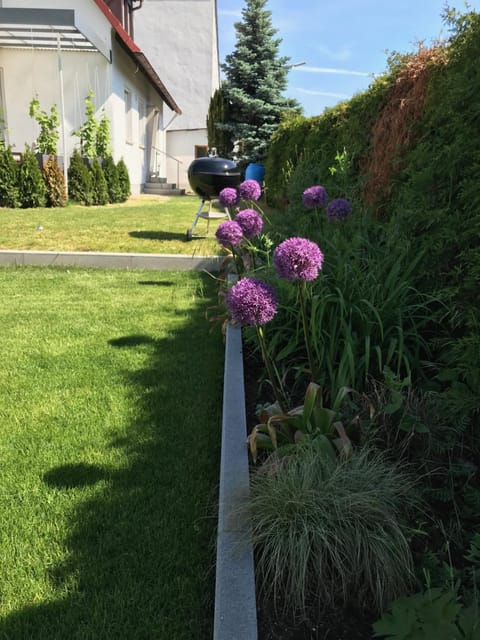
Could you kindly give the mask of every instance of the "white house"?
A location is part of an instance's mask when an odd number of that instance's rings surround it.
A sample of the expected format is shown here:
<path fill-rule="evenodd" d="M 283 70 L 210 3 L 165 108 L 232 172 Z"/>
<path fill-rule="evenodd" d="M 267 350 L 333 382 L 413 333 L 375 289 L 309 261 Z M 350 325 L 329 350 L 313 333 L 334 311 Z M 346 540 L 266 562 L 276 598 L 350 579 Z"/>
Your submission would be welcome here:
<path fill-rule="evenodd" d="M 219 66 L 217 14 L 217 0 L 143 0 L 141 11 L 135 13 L 134 33 L 136 41 L 151 61 L 181 106 L 181 115 L 167 107 L 166 129 L 168 157 L 166 157 L 168 182 L 179 182 L 181 187 L 188 187 L 187 170 L 193 159 L 207 154 L 207 135 L 206 120 L 211 96 L 220 85 Z"/>
<path fill-rule="evenodd" d="M 26 144 L 32 145 L 39 132 L 37 123 L 28 115 L 31 98 L 38 97 L 41 109 L 48 112 L 53 104 L 57 106 L 61 123 L 59 154 L 65 158 L 67 167 L 74 148 L 79 146 L 79 138 L 73 134 L 85 120 L 85 98 L 93 91 L 97 119 L 101 118 L 103 111 L 109 120 L 114 161 L 124 158 L 129 171 L 132 193 L 139 193 L 152 172 L 157 169 L 157 154 L 167 154 L 166 125 L 173 115 L 181 116 L 182 111 L 146 56 L 133 39 L 133 16 L 144 0 L 0 0 L 0 112 L 3 123 L 3 136 L 16 152 L 22 152 Z"/>

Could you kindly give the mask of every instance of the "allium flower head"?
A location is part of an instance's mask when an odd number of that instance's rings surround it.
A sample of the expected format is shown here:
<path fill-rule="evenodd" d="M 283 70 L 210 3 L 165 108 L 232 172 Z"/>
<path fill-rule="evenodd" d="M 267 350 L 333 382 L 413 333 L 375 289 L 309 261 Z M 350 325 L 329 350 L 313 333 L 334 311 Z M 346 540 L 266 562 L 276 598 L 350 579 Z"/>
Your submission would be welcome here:
<path fill-rule="evenodd" d="M 328 198 L 327 193 L 324 187 L 319 185 L 308 187 L 303 193 L 302 196 L 302 200 L 305 207 L 311 209 L 325 206 Z"/>
<path fill-rule="evenodd" d="M 344 219 L 348 217 L 352 210 L 352 206 L 350 202 L 343 198 L 339 198 L 331 201 L 327 206 L 326 210 L 326 214 L 329 219 Z"/>
<path fill-rule="evenodd" d="M 297 280 L 309 281 L 314 280 L 322 266 L 324 256 L 317 244 L 307 239 L 295 237 L 283 241 L 275 250 L 273 257 L 273 264 L 279 277 L 291 281 L 299 281 Z"/>
<path fill-rule="evenodd" d="M 236 188 L 226 187 L 219 192 L 219 201 L 221 206 L 225 208 L 226 207 L 234 206 L 238 203 L 239 199 L 239 194 Z"/>
<path fill-rule="evenodd" d="M 226 299 L 226 304 L 232 318 L 240 325 L 249 325 L 258 326 L 270 321 L 275 315 L 277 311 L 277 299 L 275 291 L 272 286 L 263 281 L 251 278 L 242 278 L 228 291 Z"/>
<path fill-rule="evenodd" d="M 263 220 L 259 213 L 252 209 L 246 209 L 239 212 L 235 217 L 234 221 L 238 223 L 242 229 L 243 233 L 246 238 L 251 238 L 259 235 L 263 227 Z"/>
<path fill-rule="evenodd" d="M 223 247 L 237 246 L 240 244 L 244 237 L 241 226 L 233 220 L 228 220 L 219 224 L 215 234 L 218 241 Z"/>
<path fill-rule="evenodd" d="M 246 200 L 251 200 L 256 201 L 260 199 L 261 195 L 261 187 L 259 183 L 255 180 L 250 179 L 244 181 L 240 184 L 239 189 L 240 197 Z"/>

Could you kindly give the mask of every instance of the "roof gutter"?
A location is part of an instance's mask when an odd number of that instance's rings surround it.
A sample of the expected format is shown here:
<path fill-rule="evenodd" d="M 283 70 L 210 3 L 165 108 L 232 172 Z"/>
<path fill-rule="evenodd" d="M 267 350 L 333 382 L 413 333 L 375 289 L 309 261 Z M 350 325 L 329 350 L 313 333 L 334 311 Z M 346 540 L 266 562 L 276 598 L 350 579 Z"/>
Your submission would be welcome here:
<path fill-rule="evenodd" d="M 115 35 L 116 39 L 138 68 L 142 72 L 159 95 L 171 110 L 180 115 L 182 111 L 166 88 L 153 67 L 146 57 L 128 34 L 118 19 L 113 14 L 109 7 L 105 4 L 103 0 L 93 0 L 110 23 L 115 31 Z M 138 0 L 141 4 L 134 10 L 141 8 L 143 0 Z"/>

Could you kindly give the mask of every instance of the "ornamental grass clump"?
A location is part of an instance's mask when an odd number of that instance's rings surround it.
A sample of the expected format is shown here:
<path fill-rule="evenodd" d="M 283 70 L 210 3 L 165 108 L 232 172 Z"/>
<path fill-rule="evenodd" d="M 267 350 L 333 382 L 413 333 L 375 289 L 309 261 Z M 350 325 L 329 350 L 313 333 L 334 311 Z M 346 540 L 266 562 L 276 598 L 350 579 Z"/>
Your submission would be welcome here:
<path fill-rule="evenodd" d="M 293 455 L 281 458 L 274 455 L 252 476 L 249 506 L 259 579 L 260 592 L 267 601 L 281 604 L 282 609 L 300 615 L 312 607 L 318 612 L 346 605 L 353 608 L 371 607 L 380 612 L 392 599 L 406 592 L 413 582 L 413 565 L 405 516 L 417 505 L 411 479 L 406 472 L 379 453 L 368 449 L 353 452 L 348 458 L 333 458 L 319 454 L 315 446 L 297 447 Z"/>

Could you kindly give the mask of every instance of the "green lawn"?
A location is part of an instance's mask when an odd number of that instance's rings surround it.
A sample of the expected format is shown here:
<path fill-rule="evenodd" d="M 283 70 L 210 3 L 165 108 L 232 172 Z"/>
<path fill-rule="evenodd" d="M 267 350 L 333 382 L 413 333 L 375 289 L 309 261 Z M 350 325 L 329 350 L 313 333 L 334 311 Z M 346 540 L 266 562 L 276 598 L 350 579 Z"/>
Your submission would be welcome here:
<path fill-rule="evenodd" d="M 223 371 L 223 343 L 218 332 L 211 333 L 203 313 L 215 297 L 215 283 L 202 273 L 133 272 L 52 268 L 0 268 L 1 367 L 0 372 L 0 634 L 2 640 L 204 640 L 212 636 L 216 512 Z"/>
<path fill-rule="evenodd" d="M 186 231 L 192 227 L 201 200 L 196 196 L 168 197 L 148 196 L 136 196 L 124 204 L 88 207 L 77 205 L 69 205 L 64 208 L 50 208 L 16 209 L 0 208 L 0 249 L 48 250 L 53 251 L 87 251 L 197 255 L 219 255 L 220 249 L 214 237 L 215 229 L 222 220 L 210 220 L 209 238 L 186 239 Z M 195 229 L 195 235 L 206 235 L 207 221 L 201 217 Z M 214 205 L 213 210 L 219 211 Z"/>

